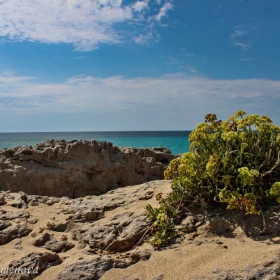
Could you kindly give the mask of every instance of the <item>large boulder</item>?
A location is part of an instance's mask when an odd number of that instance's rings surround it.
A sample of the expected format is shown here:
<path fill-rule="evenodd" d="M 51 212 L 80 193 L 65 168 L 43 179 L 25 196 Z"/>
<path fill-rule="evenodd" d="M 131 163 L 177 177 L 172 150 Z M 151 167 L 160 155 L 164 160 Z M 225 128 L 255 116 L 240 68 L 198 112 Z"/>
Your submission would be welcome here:
<path fill-rule="evenodd" d="M 15 148 L 0 150 L 0 190 L 22 191 L 28 194 L 32 194 L 58 197 L 67 196 L 72 198 L 105 193 L 110 190 L 130 185 L 140 184 L 149 181 L 163 179 L 164 170 L 171 160 L 175 158 L 168 149 L 164 148 L 139 149 L 135 148 L 118 148 L 109 142 L 91 141 L 80 141 L 50 140 L 44 143 L 40 143 L 33 147 L 21 146 Z"/>

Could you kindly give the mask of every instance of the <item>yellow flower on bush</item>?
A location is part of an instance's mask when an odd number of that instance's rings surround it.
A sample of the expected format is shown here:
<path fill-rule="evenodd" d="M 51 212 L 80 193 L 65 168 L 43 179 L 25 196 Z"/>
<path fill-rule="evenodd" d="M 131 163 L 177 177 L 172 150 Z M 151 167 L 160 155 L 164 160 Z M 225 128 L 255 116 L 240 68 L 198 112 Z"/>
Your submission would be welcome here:
<path fill-rule="evenodd" d="M 238 169 L 239 174 L 238 177 L 239 179 L 240 177 L 241 183 L 245 186 L 251 186 L 253 183 L 255 179 L 255 177 L 257 177 L 259 176 L 259 172 L 258 171 L 253 169 L 251 170 L 248 169 L 248 167 L 242 167 Z"/>
<path fill-rule="evenodd" d="M 272 196 L 276 197 L 279 196 L 280 198 L 280 182 L 275 182 L 272 186 L 270 190 L 269 189 L 269 194 Z"/>
<path fill-rule="evenodd" d="M 218 163 L 219 165 L 220 159 L 217 155 L 213 154 L 215 155 L 211 155 L 207 164 L 206 165 L 206 171 L 210 172 L 214 172 L 217 167 Z"/>
<path fill-rule="evenodd" d="M 181 160 L 179 157 L 177 158 L 172 160 L 169 165 L 167 169 L 165 170 L 164 175 L 167 180 L 174 179 L 178 176 L 178 168 L 180 164 Z"/>
<path fill-rule="evenodd" d="M 272 120 L 267 116 L 262 116 L 259 118 L 259 122 L 270 123 L 272 123 Z"/>
<path fill-rule="evenodd" d="M 248 144 L 243 142 L 241 144 L 241 152 L 245 152 L 244 151 L 248 146 Z"/>
<path fill-rule="evenodd" d="M 238 133 L 234 131 L 230 131 L 228 132 L 222 133 L 221 138 L 226 141 L 231 142 L 238 138 Z"/>
<path fill-rule="evenodd" d="M 239 135 L 239 138 L 243 141 L 247 141 L 250 136 L 250 133 L 246 131 L 242 131 Z"/>
<path fill-rule="evenodd" d="M 242 110 L 238 110 L 235 114 L 234 117 L 237 118 L 235 117 L 240 117 L 246 114 L 246 112 Z"/>
<path fill-rule="evenodd" d="M 210 125 L 204 122 L 199 124 L 198 124 L 196 128 L 196 132 L 197 131 L 201 132 L 209 130 L 210 126 Z"/>
<path fill-rule="evenodd" d="M 184 214 L 185 207 L 198 206 L 204 209 L 216 200 L 227 205 L 227 209 L 238 209 L 248 214 L 260 214 L 260 207 L 266 202 L 268 197 L 276 199 L 280 204 L 280 166 L 278 162 L 280 147 L 280 127 L 273 124 L 270 118 L 266 116 L 251 115 L 245 116 L 245 111 L 238 111 L 226 121 L 221 121 L 213 114 L 205 115 L 205 123 L 200 123 L 191 133 L 189 137 L 190 145 L 190 152 L 186 153 L 180 158 L 172 161 L 165 172 L 165 179 L 172 179 L 172 191 L 166 198 L 159 200 L 159 208 L 154 210 L 150 206 L 147 211 L 157 227 L 157 231 L 153 244 L 166 244 L 172 236 L 172 232 L 175 227 L 174 220 L 178 219 L 180 215 Z M 164 212 L 158 212 L 158 209 L 164 209 Z"/>
<path fill-rule="evenodd" d="M 230 190 L 226 189 L 222 189 L 219 193 L 218 196 L 221 202 L 226 202 L 230 199 L 231 195 L 231 194 Z"/>
<path fill-rule="evenodd" d="M 229 186 L 231 184 L 232 178 L 234 176 L 229 175 L 226 175 L 222 176 L 222 182 L 226 185 L 224 186 Z"/>

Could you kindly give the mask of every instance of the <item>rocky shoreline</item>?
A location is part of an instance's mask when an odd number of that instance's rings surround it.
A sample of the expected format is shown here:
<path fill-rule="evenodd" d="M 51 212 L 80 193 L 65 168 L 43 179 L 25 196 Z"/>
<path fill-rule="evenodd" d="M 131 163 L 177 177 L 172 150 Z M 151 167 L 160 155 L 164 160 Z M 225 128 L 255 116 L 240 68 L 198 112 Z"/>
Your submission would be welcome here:
<path fill-rule="evenodd" d="M 0 214 L 0 279 L 30 279 L 83 280 L 87 279 L 118 280 L 181 280 L 195 279 L 222 280 L 247 279 L 277 280 L 280 275 L 280 205 L 271 202 L 263 211 L 263 215 L 246 215 L 240 211 L 227 211 L 220 205 L 208 212 L 193 210 L 185 214 L 176 226 L 178 237 L 166 249 L 154 248 L 148 243 L 142 242 L 152 237 L 148 234 L 152 224 L 144 208 L 148 203 L 157 207 L 156 193 L 170 193 L 170 180 L 153 180 L 125 186 L 111 185 L 109 189 L 100 187 L 96 196 L 86 191 L 89 187 L 89 182 L 102 182 L 106 187 L 106 179 L 114 183 L 113 175 L 126 177 L 127 170 L 129 179 L 126 183 L 162 177 L 164 168 L 174 156 L 165 148 L 153 149 L 121 149 L 104 142 L 79 142 L 49 141 L 41 145 L 2 150 L 0 154 L 1 169 Z M 81 178 L 79 172 L 85 175 L 83 182 L 88 184 L 86 188 L 77 188 L 79 197 L 73 196 L 72 187 L 57 181 L 57 178 L 66 178 L 71 169 L 74 178 Z M 25 191 L 19 191 L 20 180 L 24 180 Z M 90 181 L 84 170 L 94 171 Z M 45 180 L 47 175 L 50 180 L 48 184 L 56 184 L 48 189 Z M 40 195 L 46 192 L 52 195 Z M 143 171 L 138 174 L 139 168 Z"/>
<path fill-rule="evenodd" d="M 141 149 L 135 148 L 121 148 L 114 146 L 111 142 L 91 141 L 80 141 L 50 140 L 44 143 L 38 143 L 35 147 L 21 146 L 15 148 L 0 150 L 0 190 L 22 191 L 28 194 L 33 194 L 62 197 L 67 196 L 72 198 L 81 197 L 89 195 L 99 195 L 120 187 L 135 185 L 154 180 L 163 179 L 163 172 L 171 160 L 175 158 L 168 149 L 164 148 Z"/>

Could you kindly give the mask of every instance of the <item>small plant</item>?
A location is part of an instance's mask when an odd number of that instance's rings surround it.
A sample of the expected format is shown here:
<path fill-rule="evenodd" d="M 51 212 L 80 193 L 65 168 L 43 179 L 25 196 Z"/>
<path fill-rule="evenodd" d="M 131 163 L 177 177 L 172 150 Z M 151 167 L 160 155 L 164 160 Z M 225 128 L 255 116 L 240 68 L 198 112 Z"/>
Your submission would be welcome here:
<path fill-rule="evenodd" d="M 41 233 L 46 229 L 44 227 L 39 227 L 39 233 Z"/>
<path fill-rule="evenodd" d="M 280 128 L 272 123 L 271 119 L 266 116 L 251 115 L 247 116 L 244 111 L 239 111 L 225 121 L 217 120 L 215 113 L 206 115 L 204 123 L 200 123 L 189 136 L 190 146 L 190 152 L 185 153 L 182 157 L 173 160 L 165 172 L 165 178 L 172 180 L 172 192 L 165 198 L 159 195 L 159 208 L 152 208 L 149 204 L 146 208 L 148 214 L 154 223 L 155 236 L 151 243 L 156 244 L 166 244 L 174 235 L 174 220 L 184 213 L 184 207 L 192 205 L 198 206 L 203 209 L 207 209 L 215 202 L 227 204 L 227 209 L 239 209 L 244 211 L 248 214 L 260 214 L 262 207 L 267 200 L 275 198 L 280 204 Z"/>
<path fill-rule="evenodd" d="M 54 230 L 56 226 L 54 222 L 50 223 L 52 222 L 47 222 L 46 227 L 50 230 Z"/>

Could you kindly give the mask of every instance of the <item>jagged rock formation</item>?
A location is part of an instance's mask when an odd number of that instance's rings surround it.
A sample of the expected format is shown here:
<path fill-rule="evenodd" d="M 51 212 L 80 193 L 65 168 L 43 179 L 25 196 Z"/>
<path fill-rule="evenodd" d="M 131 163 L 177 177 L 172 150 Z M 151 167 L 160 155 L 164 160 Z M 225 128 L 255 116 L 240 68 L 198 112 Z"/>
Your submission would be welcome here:
<path fill-rule="evenodd" d="M 149 181 L 163 179 L 163 173 L 165 168 L 175 156 L 166 148 L 139 149 L 133 148 L 118 148 L 109 142 L 91 141 L 80 141 L 50 140 L 44 143 L 40 143 L 33 147 L 22 146 L 10 149 L 5 149 L 0 151 L 0 190 L 22 191 L 28 194 L 34 194 L 59 197 L 66 196 L 73 198 L 105 193 L 110 190 L 130 185 L 135 185 Z M 22 197 L 17 197 L 13 203 L 25 205 Z"/>

